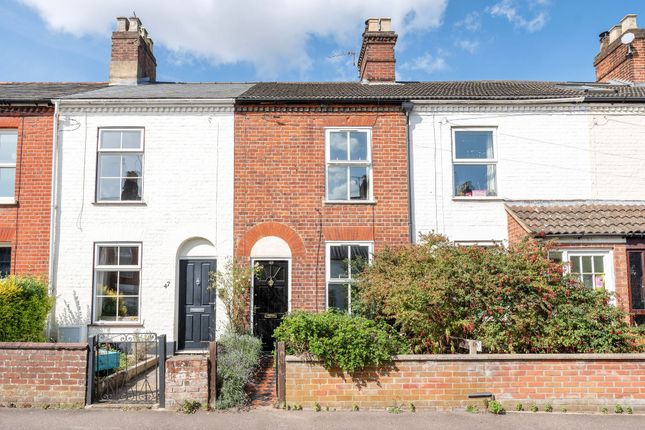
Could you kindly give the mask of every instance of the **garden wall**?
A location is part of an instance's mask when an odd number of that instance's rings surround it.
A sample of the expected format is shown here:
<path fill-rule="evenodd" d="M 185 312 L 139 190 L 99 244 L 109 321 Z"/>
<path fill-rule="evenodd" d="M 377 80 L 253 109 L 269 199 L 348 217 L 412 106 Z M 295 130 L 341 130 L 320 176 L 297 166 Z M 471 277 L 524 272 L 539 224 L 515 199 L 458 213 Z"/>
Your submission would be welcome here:
<path fill-rule="evenodd" d="M 604 405 L 612 410 L 615 404 L 630 406 L 636 411 L 645 412 L 645 354 L 553 354 L 483 355 L 407 355 L 397 357 L 390 369 L 369 370 L 358 373 L 354 378 L 325 370 L 320 364 L 293 356 L 286 356 L 286 404 L 298 404 L 310 409 L 317 401 L 323 407 L 350 409 L 355 404 L 362 408 L 381 408 L 412 403 L 417 407 L 437 409 L 465 408 L 468 404 L 481 404 L 480 400 L 468 400 L 468 393 L 491 392 L 510 410 L 520 401 L 526 410 L 532 404 L 543 405 L 549 403 L 557 410 L 599 411 Z"/>
<path fill-rule="evenodd" d="M 83 343 L 0 343 L 0 406 L 8 406 L 29 407 L 33 406 L 80 407 L 85 406 L 86 376 L 88 345 Z"/>
<path fill-rule="evenodd" d="M 203 404 L 208 404 L 209 398 L 209 359 L 207 355 L 176 355 L 166 360 L 166 370 L 165 389 L 166 407 L 171 408 L 179 406 L 186 400 L 197 401 Z"/>

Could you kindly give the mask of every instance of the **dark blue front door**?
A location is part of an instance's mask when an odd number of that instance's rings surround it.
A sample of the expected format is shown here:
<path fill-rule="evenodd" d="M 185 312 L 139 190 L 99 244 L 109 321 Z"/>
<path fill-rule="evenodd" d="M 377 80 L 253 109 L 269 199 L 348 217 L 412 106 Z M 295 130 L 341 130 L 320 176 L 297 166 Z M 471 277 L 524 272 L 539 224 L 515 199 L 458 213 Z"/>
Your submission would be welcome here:
<path fill-rule="evenodd" d="M 179 324 L 178 349 L 207 349 L 209 341 L 215 339 L 215 291 L 209 289 L 209 273 L 216 270 L 216 260 L 180 260 L 179 307 Z"/>

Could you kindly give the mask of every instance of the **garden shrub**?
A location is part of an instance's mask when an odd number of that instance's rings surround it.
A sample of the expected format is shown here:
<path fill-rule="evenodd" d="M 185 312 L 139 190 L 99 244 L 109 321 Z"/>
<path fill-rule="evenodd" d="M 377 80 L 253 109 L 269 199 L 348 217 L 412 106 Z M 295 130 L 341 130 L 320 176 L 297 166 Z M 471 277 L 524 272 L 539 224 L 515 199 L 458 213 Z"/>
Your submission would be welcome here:
<path fill-rule="evenodd" d="M 274 336 L 277 341 L 284 341 L 288 353 L 300 355 L 311 355 L 316 359 L 321 360 L 324 367 L 328 369 L 337 368 L 345 372 L 351 373 L 372 366 L 378 366 L 391 361 L 393 355 L 409 352 L 406 341 L 390 326 L 385 323 L 369 320 L 365 318 L 332 311 L 321 313 L 312 313 L 297 311 L 285 317 L 282 322 L 274 332 Z"/>
<path fill-rule="evenodd" d="M 244 406 L 248 401 L 248 396 L 245 390 L 245 385 L 251 381 L 258 367 L 262 348 L 261 340 L 248 334 L 226 333 L 218 341 L 217 374 L 218 395 L 215 405 L 216 409 L 225 409 Z"/>
<path fill-rule="evenodd" d="M 0 280 L 0 342 L 40 342 L 45 340 L 44 332 L 47 316 L 53 305 L 53 299 L 49 297 L 47 284 L 42 280 L 32 277 L 24 277 L 10 276 Z"/>
<path fill-rule="evenodd" d="M 610 303 L 611 295 L 602 289 L 587 289 L 573 276 L 566 273 L 562 265 L 547 259 L 549 245 L 528 241 L 510 248 L 457 246 L 440 236 L 425 236 L 420 245 L 380 251 L 359 277 L 357 288 L 359 309 L 363 315 L 390 323 L 409 339 L 415 353 L 443 353 L 456 351 L 456 337 L 481 340 L 486 351 L 497 353 L 536 353 L 627 352 L 640 349 L 638 329 L 629 327 L 623 311 Z"/>

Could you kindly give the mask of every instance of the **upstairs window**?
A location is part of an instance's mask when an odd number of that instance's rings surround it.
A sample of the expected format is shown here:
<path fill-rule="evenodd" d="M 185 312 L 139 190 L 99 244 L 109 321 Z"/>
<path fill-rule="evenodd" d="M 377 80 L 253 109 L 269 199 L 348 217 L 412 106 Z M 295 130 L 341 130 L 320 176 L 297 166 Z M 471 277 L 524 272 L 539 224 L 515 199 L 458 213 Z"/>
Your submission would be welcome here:
<path fill-rule="evenodd" d="M 0 278 L 4 278 L 10 274 L 11 262 L 11 248 L 7 246 L 0 245 Z"/>
<path fill-rule="evenodd" d="M 10 130 L 4 129 L 0 131 L 0 203 L 14 203 L 15 189 L 17 142 L 17 130 Z"/>
<path fill-rule="evenodd" d="M 355 282 L 356 278 L 362 271 L 366 264 L 370 262 L 372 247 L 372 243 L 350 243 L 346 244 L 327 244 L 327 308 L 351 312 L 352 294 L 352 287 Z"/>
<path fill-rule="evenodd" d="M 137 322 L 139 318 L 139 311 L 141 259 L 141 244 L 98 244 L 95 251 L 95 286 L 94 290 L 95 294 L 95 322 Z"/>
<path fill-rule="evenodd" d="M 371 129 L 327 129 L 326 134 L 326 197 L 327 201 L 351 201 L 358 202 L 371 200 Z"/>
<path fill-rule="evenodd" d="M 490 129 L 453 129 L 453 180 L 454 188 L 453 192 L 455 197 L 492 197 L 497 196 L 497 164 L 494 137 L 494 131 Z"/>
<path fill-rule="evenodd" d="M 99 136 L 97 180 L 97 187 L 96 198 L 97 202 L 136 202 L 142 200 L 143 190 L 143 161 L 144 157 L 143 144 L 143 129 L 99 129 Z"/>

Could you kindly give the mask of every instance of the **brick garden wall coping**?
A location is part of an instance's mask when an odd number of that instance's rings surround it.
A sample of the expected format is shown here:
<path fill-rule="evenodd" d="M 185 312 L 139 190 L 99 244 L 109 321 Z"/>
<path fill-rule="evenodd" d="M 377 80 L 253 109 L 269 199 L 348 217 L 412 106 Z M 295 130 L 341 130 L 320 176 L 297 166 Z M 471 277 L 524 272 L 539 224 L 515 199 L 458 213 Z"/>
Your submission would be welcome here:
<path fill-rule="evenodd" d="M 393 357 L 393 362 L 440 361 L 544 361 L 603 361 L 607 360 L 628 361 L 645 361 L 645 353 L 614 353 L 600 354 L 590 353 L 588 354 L 479 354 L 475 355 L 465 354 L 438 354 L 400 355 Z M 287 355 L 285 361 L 296 363 L 308 363 L 315 364 L 320 363 L 320 361 L 301 356 Z"/>
<path fill-rule="evenodd" d="M 43 342 L 42 343 L 36 342 L 0 342 L 0 350 L 74 350 L 88 350 L 88 343 L 65 343 Z"/>

